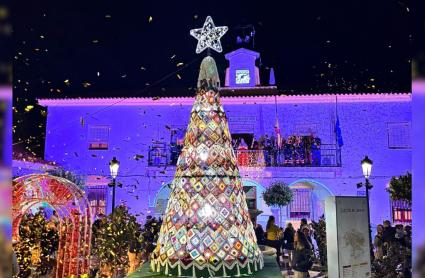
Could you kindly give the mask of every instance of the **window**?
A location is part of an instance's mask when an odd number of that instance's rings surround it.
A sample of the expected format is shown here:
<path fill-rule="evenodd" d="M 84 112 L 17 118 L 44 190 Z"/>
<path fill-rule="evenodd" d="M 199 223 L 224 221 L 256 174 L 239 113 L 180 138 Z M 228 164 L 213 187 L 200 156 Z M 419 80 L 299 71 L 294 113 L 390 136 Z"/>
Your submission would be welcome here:
<path fill-rule="evenodd" d="M 92 212 L 93 215 L 97 218 L 98 215 L 102 214 L 106 215 L 106 207 L 107 187 L 105 186 L 86 186 L 86 191 L 88 199 Z"/>
<path fill-rule="evenodd" d="M 411 147 L 410 136 L 410 131 L 411 127 L 410 122 L 399 122 L 395 123 L 388 123 L 387 127 L 388 131 L 388 147 L 392 149 L 406 149 Z"/>
<path fill-rule="evenodd" d="M 107 150 L 109 146 L 109 136 L 110 128 L 109 126 L 101 125 L 97 125 L 93 126 L 89 126 L 88 129 L 88 135 L 89 149 L 92 150 Z"/>
<path fill-rule="evenodd" d="M 152 143 L 154 144 L 149 147 L 148 156 L 148 165 L 151 166 L 158 166 L 156 167 L 162 166 L 169 165 L 168 154 L 167 147 L 165 142 L 154 142 Z M 178 155 L 177 157 L 172 161 L 176 163 L 177 161 Z"/>
<path fill-rule="evenodd" d="M 293 193 L 293 199 L 289 206 L 289 214 L 290 218 L 295 219 L 307 218 L 307 219 L 311 218 L 311 189 L 301 188 L 297 189 L 292 189 Z"/>
<path fill-rule="evenodd" d="M 401 200 L 392 200 L 391 202 L 393 221 L 394 223 L 407 224 L 408 224 L 412 222 L 412 210 L 411 206 L 408 202 Z"/>

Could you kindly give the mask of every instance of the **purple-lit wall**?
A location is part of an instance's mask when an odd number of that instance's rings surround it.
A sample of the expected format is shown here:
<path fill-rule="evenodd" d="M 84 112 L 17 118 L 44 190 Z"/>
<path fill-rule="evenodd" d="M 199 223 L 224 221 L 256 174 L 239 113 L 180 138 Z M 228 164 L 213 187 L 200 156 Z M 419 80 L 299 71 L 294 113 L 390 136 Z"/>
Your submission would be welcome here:
<path fill-rule="evenodd" d="M 149 213 L 155 205 L 155 195 L 162 185 L 172 180 L 175 167 L 147 167 L 148 148 L 153 140 L 170 140 L 170 132 L 167 126 L 187 126 L 192 105 L 161 105 L 157 103 L 151 106 L 124 106 L 117 105 L 104 109 L 106 106 L 48 106 L 45 159 L 55 161 L 69 170 L 85 175 L 100 175 L 109 176 L 108 162 L 115 155 L 121 163 L 118 180 L 124 184 L 124 189 L 117 189 L 117 203 L 124 200 L 134 212 Z M 411 149 L 389 149 L 387 124 L 393 122 L 411 122 L 411 101 L 379 102 L 375 101 L 363 102 L 342 102 L 338 104 L 338 112 L 344 145 L 342 149 L 342 167 L 268 167 L 260 171 L 242 170 L 241 174 L 244 179 L 266 188 L 273 180 L 283 180 L 290 185 L 309 184 L 318 189 L 318 199 L 324 198 L 328 195 L 357 195 L 356 183 L 363 181 L 360 164 L 362 158 L 367 155 L 374 161 L 371 180 L 374 186 L 371 192 L 371 220 L 375 224 L 391 218 L 389 197 L 385 188 L 392 176 L 402 174 L 411 169 Z M 334 143 L 335 101 L 323 101 L 316 103 L 303 103 L 295 102 L 278 104 L 278 114 L 281 130 L 284 136 L 301 132 L 312 132 L 322 139 L 322 143 Z M 245 104 L 235 101 L 224 106 L 229 119 L 230 131 L 244 132 L 251 129 L 257 137 L 265 133 L 272 134 L 274 130 L 275 114 L 275 106 L 271 104 Z M 90 125 L 110 125 L 109 150 L 94 151 L 88 149 L 87 130 Z M 319 215 L 322 200 L 318 200 L 316 219 Z M 137 161 L 134 156 L 138 154 L 146 157 Z M 263 223 L 271 212 L 267 213 L 260 219 Z"/>

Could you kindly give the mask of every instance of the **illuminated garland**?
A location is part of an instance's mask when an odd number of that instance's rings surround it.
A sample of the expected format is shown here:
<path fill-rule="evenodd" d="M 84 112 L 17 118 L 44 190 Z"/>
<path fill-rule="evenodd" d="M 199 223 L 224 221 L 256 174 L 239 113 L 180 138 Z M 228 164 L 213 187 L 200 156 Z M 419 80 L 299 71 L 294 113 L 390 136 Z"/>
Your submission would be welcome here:
<path fill-rule="evenodd" d="M 26 212 L 33 206 L 40 203 L 47 203 L 57 211 L 59 218 L 59 246 L 57 254 L 56 277 L 62 277 L 83 276 L 87 274 L 89 269 L 89 261 L 91 230 L 91 213 L 89 203 L 82 190 L 75 184 L 61 177 L 56 177 L 44 174 L 35 174 L 16 178 L 13 182 L 13 192 L 12 196 L 13 200 L 13 239 L 20 242 L 21 238 L 19 231 L 20 224 Z M 33 252 L 35 261 L 37 252 Z"/>

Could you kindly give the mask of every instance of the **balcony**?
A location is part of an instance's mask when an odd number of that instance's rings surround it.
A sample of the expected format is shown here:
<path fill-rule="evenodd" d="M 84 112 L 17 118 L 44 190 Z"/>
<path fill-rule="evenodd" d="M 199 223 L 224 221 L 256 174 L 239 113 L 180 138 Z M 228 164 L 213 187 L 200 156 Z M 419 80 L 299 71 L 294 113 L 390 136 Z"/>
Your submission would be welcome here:
<path fill-rule="evenodd" d="M 281 150 L 237 150 L 235 151 L 239 166 L 242 167 L 341 167 L 341 159 L 340 150 L 336 145 L 328 144 L 322 144 L 320 148 L 307 150 L 303 149 L 284 148 Z"/>
<path fill-rule="evenodd" d="M 309 148 L 311 149 L 302 148 L 284 147 L 280 150 L 235 150 L 235 154 L 240 167 L 341 167 L 341 151 L 335 144 L 321 144 L 319 148 Z M 181 151 L 181 146 L 163 143 L 156 143 L 149 147 L 148 160 L 148 166 L 158 167 L 165 166 L 175 166 L 179 155 Z"/>

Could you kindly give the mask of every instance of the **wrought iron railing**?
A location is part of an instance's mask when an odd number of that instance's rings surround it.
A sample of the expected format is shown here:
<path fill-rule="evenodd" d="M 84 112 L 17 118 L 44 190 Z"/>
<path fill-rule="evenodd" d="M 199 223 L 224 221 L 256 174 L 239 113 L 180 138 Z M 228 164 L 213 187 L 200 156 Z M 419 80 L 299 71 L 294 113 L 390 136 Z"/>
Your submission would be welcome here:
<path fill-rule="evenodd" d="M 341 166 L 341 154 L 340 150 L 336 145 L 330 144 L 322 144 L 320 148 L 304 149 L 284 148 L 280 150 L 235 150 L 239 166 L 246 167 L 337 167 Z"/>
<path fill-rule="evenodd" d="M 237 158 L 238 165 L 242 167 L 337 167 L 341 166 L 341 150 L 336 145 L 330 144 L 321 144 L 320 148 L 302 149 L 284 148 L 280 150 L 235 150 L 235 154 Z M 181 147 L 174 145 L 169 145 L 165 143 L 158 143 L 149 147 L 148 160 L 148 166 L 169 166 L 176 165 L 178 157 L 181 151 Z"/>

